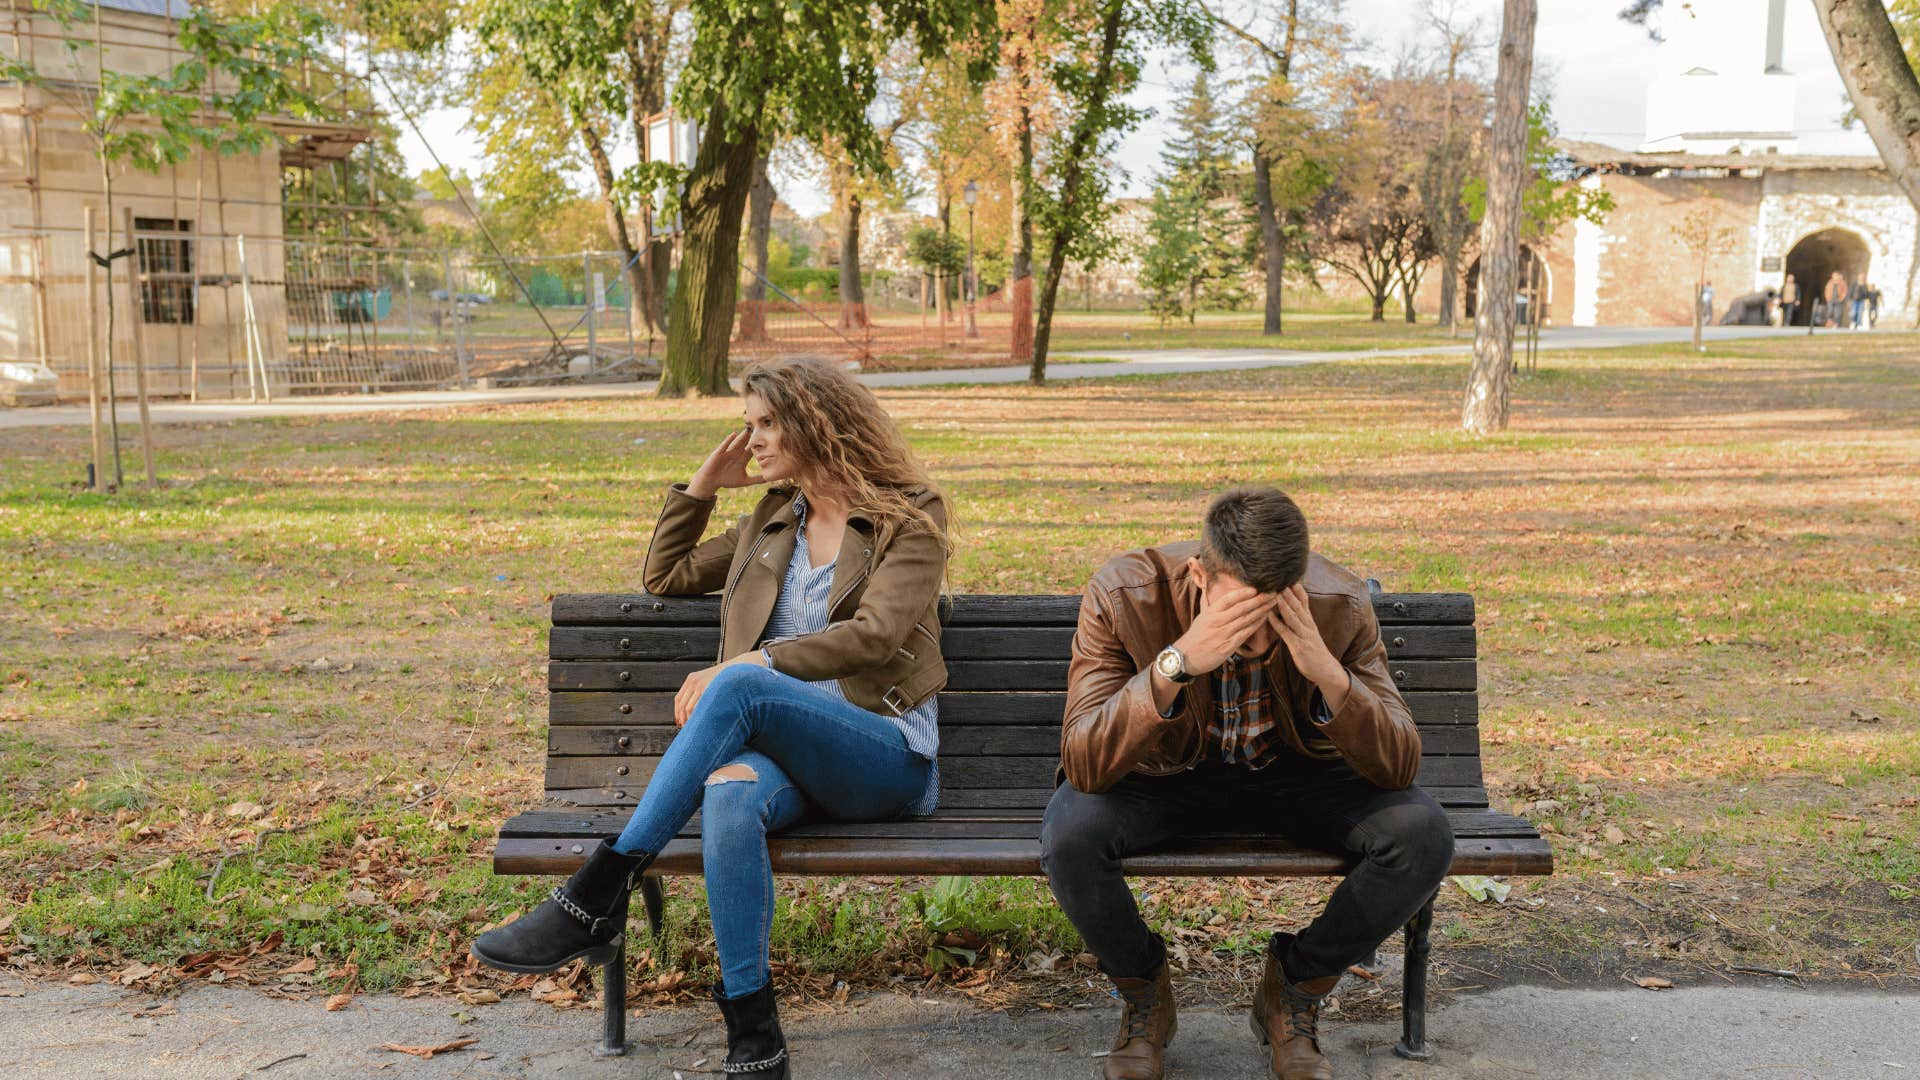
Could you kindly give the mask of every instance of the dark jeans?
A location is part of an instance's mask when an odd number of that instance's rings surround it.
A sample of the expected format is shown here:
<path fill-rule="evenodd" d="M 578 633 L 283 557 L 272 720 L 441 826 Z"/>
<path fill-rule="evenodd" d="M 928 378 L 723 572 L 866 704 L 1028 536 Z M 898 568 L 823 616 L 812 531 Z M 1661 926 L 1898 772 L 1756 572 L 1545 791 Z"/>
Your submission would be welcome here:
<path fill-rule="evenodd" d="M 1153 850 L 1191 832 L 1223 832 L 1239 821 L 1261 831 L 1278 831 L 1302 845 L 1357 856 L 1359 862 L 1335 890 L 1321 914 L 1297 936 L 1288 955 L 1280 957 L 1289 980 L 1297 983 L 1336 974 L 1367 958 L 1389 935 L 1406 924 L 1436 892 L 1453 860 L 1453 836 L 1443 809 L 1422 789 L 1383 790 L 1356 775 L 1344 762 L 1324 763 L 1285 757 L 1262 771 L 1213 763 L 1164 778 L 1131 774 L 1107 792 L 1087 795 L 1064 783 L 1056 789 L 1045 814 L 1041 838 L 1042 863 L 1054 895 L 1108 975 L 1138 979 L 1154 974 L 1163 959 L 1163 945 L 1143 920 L 1122 873 L 1122 859 Z"/>

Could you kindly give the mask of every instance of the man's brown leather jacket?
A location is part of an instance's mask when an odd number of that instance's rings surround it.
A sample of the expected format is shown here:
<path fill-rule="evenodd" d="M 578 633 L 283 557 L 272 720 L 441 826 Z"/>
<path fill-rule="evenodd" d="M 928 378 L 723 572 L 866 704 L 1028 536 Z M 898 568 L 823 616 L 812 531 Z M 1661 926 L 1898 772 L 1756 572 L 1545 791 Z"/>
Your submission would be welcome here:
<path fill-rule="evenodd" d="M 1183 634 L 1199 614 L 1201 594 L 1189 571 L 1189 559 L 1200 551 L 1197 541 L 1123 553 L 1099 570 L 1085 589 L 1073 644 L 1061 747 L 1062 772 L 1077 791 L 1103 792 L 1132 771 L 1161 776 L 1193 767 L 1204 753 L 1203 736 L 1215 704 L 1211 678 L 1203 676 L 1188 684 L 1169 718 L 1160 715 L 1149 678 L 1153 657 Z M 1317 688 L 1297 670 L 1284 646 L 1277 643 L 1266 661 L 1266 673 L 1277 707 L 1288 710 L 1277 727 L 1288 749 L 1311 758 L 1344 758 L 1359 775 L 1382 788 L 1399 789 L 1412 785 L 1421 759 L 1421 741 L 1407 705 L 1392 680 L 1371 599 L 1363 579 L 1314 554 L 1302 582 L 1321 638 L 1351 674 L 1351 687 L 1342 706 L 1324 726 L 1307 724 L 1314 736 L 1304 739 L 1292 718 L 1314 715 Z"/>
<path fill-rule="evenodd" d="M 870 711 L 897 715 L 913 709 L 946 685 L 947 671 L 941 652 L 938 608 L 947 562 L 946 538 L 909 525 L 885 536 L 866 512 L 850 512 L 830 588 L 830 625 L 823 631 L 766 645 L 776 670 L 809 681 L 837 679 L 850 702 Z M 796 545 L 798 519 L 792 506 L 793 488 L 769 489 L 752 511 L 724 532 L 700 542 L 718 500 L 694 498 L 681 483 L 670 486 L 645 559 L 643 582 L 647 591 L 661 596 L 699 595 L 722 590 L 722 644 L 717 660 L 725 661 L 753 648 L 767 628 Z M 906 493 L 945 532 L 947 517 L 942 496 L 929 488 Z"/>

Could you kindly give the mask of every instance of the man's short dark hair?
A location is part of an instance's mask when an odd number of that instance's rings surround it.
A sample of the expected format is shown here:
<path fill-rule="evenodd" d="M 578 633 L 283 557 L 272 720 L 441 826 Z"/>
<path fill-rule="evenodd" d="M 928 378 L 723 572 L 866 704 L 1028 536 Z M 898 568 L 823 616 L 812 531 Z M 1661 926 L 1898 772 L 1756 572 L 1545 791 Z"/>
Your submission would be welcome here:
<path fill-rule="evenodd" d="M 1244 487 L 1218 495 L 1209 506 L 1203 520 L 1201 561 L 1210 573 L 1223 571 L 1262 592 L 1278 592 L 1296 583 L 1305 575 L 1309 551 L 1309 536 L 1306 518 L 1290 497 L 1273 487 Z"/>

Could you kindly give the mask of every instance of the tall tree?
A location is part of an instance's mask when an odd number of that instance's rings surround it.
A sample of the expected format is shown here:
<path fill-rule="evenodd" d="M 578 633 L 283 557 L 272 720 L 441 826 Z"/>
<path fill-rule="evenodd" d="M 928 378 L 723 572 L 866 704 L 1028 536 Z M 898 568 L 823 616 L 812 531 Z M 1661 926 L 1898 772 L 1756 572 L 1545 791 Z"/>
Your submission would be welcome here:
<path fill-rule="evenodd" d="M 1063 35 L 1057 34 L 1049 0 L 996 0 L 1001 73 L 986 89 L 986 103 L 1010 166 L 1008 182 L 1009 223 L 1007 289 L 1011 327 L 1009 357 L 1015 364 L 1032 362 L 1034 345 L 1033 270 L 1034 246 L 1033 219 L 1038 196 L 1036 181 L 1036 142 L 1052 132 L 1058 96 L 1048 78 Z"/>
<path fill-rule="evenodd" d="M 1148 228 L 1148 243 L 1143 254 L 1143 277 L 1154 308 L 1164 319 L 1184 313 L 1191 324 L 1204 297 L 1214 307 L 1236 308 L 1245 295 L 1239 280 L 1245 271 L 1246 223 L 1239 218 L 1240 200 L 1228 196 L 1238 177 L 1223 119 L 1205 69 L 1198 72 L 1173 117 L 1174 132 L 1162 150 L 1163 174 L 1156 186 Z"/>
<path fill-rule="evenodd" d="M 691 0 L 691 46 L 674 95 L 683 114 L 703 117 L 701 145 L 680 200 L 684 234 L 678 284 L 672 296 L 667 347 L 659 392 L 664 396 L 729 393 L 728 358 L 738 281 L 740 231 L 761 140 L 786 135 L 836 139 L 857 168 L 878 174 L 886 169 L 884 147 L 867 114 L 879 91 L 881 59 L 892 42 L 909 39 L 923 57 L 955 52 L 959 42 L 991 39 L 993 7 L 984 0 L 880 0 L 855 6 L 832 0 L 790 0 L 778 5 L 748 0 Z M 975 76 L 985 76 L 989 58 L 981 51 Z"/>
<path fill-rule="evenodd" d="M 1468 212 L 1463 199 L 1464 187 L 1473 170 L 1485 121 L 1484 93 L 1464 69 L 1480 45 L 1480 20 L 1463 18 L 1459 10 L 1460 0 L 1426 0 L 1426 20 L 1438 35 L 1442 88 L 1439 139 L 1430 151 L 1420 183 L 1420 192 L 1434 245 L 1442 264 L 1439 322 L 1451 334 L 1456 330 L 1462 255 L 1478 222 Z"/>
<path fill-rule="evenodd" d="M 770 153 L 762 152 L 755 164 L 753 185 L 749 198 L 747 237 L 749 276 L 746 286 L 745 307 L 741 310 L 739 322 L 739 338 L 744 341 L 766 340 L 765 306 L 767 297 L 772 210 L 776 195 L 769 171 Z"/>
<path fill-rule="evenodd" d="M 1524 192 L 1528 185 L 1527 150 L 1532 57 L 1537 11 L 1535 0 L 1504 0 L 1491 138 L 1486 210 L 1482 228 L 1482 258 L 1474 351 L 1461 419 L 1465 430 L 1483 435 L 1505 430 L 1509 419 L 1513 336 L 1516 313 L 1514 296 L 1519 280 L 1521 210 Z"/>
<path fill-rule="evenodd" d="M 1289 220 L 1316 194 L 1326 174 L 1315 157 L 1300 155 L 1304 135 L 1312 126 L 1312 118 L 1297 108 L 1298 93 L 1292 78 L 1302 30 L 1302 0 L 1286 0 L 1264 21 L 1257 9 L 1243 17 L 1231 17 L 1217 1 L 1206 6 L 1207 16 L 1249 50 L 1263 70 L 1251 93 L 1251 185 L 1259 229 L 1264 285 L 1263 336 L 1277 336 L 1284 332 L 1283 293 L 1289 231 L 1297 231 L 1297 223 Z"/>
<path fill-rule="evenodd" d="M 1330 179 L 1315 200 L 1309 219 L 1313 258 L 1357 282 L 1369 294 L 1374 322 L 1384 320 L 1385 306 L 1400 291 L 1409 322 L 1414 314 L 1410 298 L 1434 252 L 1430 227 L 1417 194 L 1418 166 L 1435 133 L 1426 105 L 1434 96 L 1431 81 L 1404 71 L 1382 78 L 1360 69 L 1353 74 L 1346 104 L 1338 113 L 1331 133 L 1339 140 Z"/>
<path fill-rule="evenodd" d="M 519 109 L 503 112 L 484 107 L 489 101 L 534 98 L 529 107 L 563 118 L 569 141 L 585 159 L 600 198 L 608 237 L 620 254 L 634 303 L 629 306 L 630 327 L 638 338 L 661 329 L 666 247 L 634 229 L 628 217 L 644 190 L 643 171 L 619 168 L 614 157 L 622 123 L 637 147 L 646 147 L 646 119 L 664 109 L 674 20 L 686 0 L 613 0 L 601 3 L 546 3 L 541 0 L 475 0 L 480 48 L 473 75 L 476 123 L 492 142 L 510 144 L 536 139 L 551 131 L 550 125 L 529 125 L 529 112 Z M 524 173 L 548 166 L 550 155 L 517 155 L 517 163 L 497 165 Z"/>
<path fill-rule="evenodd" d="M 1087 266 L 1097 262 L 1111 241 L 1104 228 L 1111 209 L 1107 197 L 1112 171 L 1100 166 L 1121 135 L 1138 124 L 1146 111 L 1125 101 L 1125 94 L 1137 84 L 1149 45 L 1165 45 L 1185 50 L 1199 67 L 1211 67 L 1209 21 L 1189 0 L 1097 0 L 1083 12 L 1074 11 L 1060 21 L 1068 37 L 1050 76 L 1072 118 L 1049 162 L 1053 187 L 1032 197 L 1035 219 L 1047 241 L 1047 264 L 1038 304 L 1030 382 L 1043 384 L 1052 320 L 1066 263 L 1069 257 Z"/>

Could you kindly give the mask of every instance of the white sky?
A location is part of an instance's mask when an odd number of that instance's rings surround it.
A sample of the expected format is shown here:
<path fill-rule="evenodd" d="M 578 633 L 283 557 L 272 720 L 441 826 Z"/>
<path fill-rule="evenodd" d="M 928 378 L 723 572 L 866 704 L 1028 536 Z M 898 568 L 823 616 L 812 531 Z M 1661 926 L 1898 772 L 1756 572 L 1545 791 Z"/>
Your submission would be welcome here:
<path fill-rule="evenodd" d="M 1553 89 L 1554 115 L 1563 136 L 1633 146 L 1643 134 L 1646 92 L 1658 48 L 1642 29 L 1622 23 L 1616 15 L 1625 0 L 1541 0 L 1535 58 L 1536 86 L 1544 79 Z M 1874 153 L 1865 132 L 1840 130 L 1838 118 L 1846 110 L 1843 88 L 1810 2 L 1789 0 L 1785 37 L 1787 69 L 1799 76 L 1795 124 L 1803 152 Z M 1391 56 L 1425 31 L 1420 0 L 1345 0 L 1351 21 L 1379 57 Z M 478 141 L 464 126 L 465 110 L 443 109 L 421 118 L 424 132 L 447 165 L 477 175 L 481 170 Z M 1148 193 L 1164 133 L 1164 120 L 1155 116 L 1123 142 L 1116 160 L 1127 176 L 1118 194 L 1141 195 Z M 1182 67 L 1158 61 L 1150 66 L 1136 100 L 1162 107 L 1192 75 Z M 790 181 L 781 185 L 780 198 L 805 215 L 826 210 L 824 193 Z M 413 172 L 431 168 L 431 160 L 418 139 L 403 126 L 401 147 Z M 1466 0 L 1465 11 L 1483 13 L 1489 39 L 1496 38 L 1501 5 L 1497 0 Z M 1491 49 L 1485 64 L 1491 75 Z"/>

